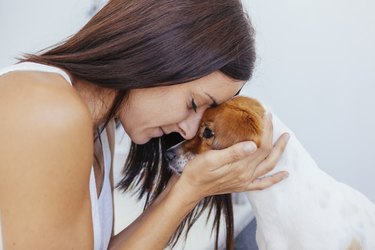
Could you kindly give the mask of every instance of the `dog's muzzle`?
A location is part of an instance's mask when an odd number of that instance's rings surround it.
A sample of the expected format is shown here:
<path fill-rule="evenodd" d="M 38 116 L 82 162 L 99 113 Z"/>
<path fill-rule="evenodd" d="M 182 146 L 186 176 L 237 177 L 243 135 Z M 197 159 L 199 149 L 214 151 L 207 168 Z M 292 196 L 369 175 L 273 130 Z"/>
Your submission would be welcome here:
<path fill-rule="evenodd" d="M 192 160 L 195 156 L 196 155 L 190 152 L 185 152 L 183 148 L 183 144 L 186 142 L 184 141 L 181 142 L 173 146 L 167 150 L 165 157 L 168 163 L 169 168 L 179 175 L 182 173 L 184 168 L 188 161 Z"/>

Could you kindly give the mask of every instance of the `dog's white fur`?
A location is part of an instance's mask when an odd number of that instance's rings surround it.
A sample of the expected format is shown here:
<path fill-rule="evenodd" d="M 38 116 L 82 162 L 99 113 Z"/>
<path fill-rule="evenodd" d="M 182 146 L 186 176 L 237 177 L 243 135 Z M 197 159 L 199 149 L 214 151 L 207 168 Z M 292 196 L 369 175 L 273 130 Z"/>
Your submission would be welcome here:
<path fill-rule="evenodd" d="M 320 169 L 289 128 L 288 128 L 273 114 L 273 136 L 275 140 L 283 133 L 287 131 L 290 135 L 290 139 L 284 152 L 276 167 L 269 174 L 284 170 L 289 171 L 289 177 L 281 182 L 265 190 L 248 192 L 247 195 L 253 208 L 257 223 L 256 239 L 260 250 L 362 250 L 375 250 L 375 205 L 368 200 L 364 195 L 345 184 L 337 181 Z M 176 172 L 181 172 L 187 161 L 191 159 L 194 155 L 181 155 L 181 150 L 175 149 L 178 155 L 170 165 Z"/>
<path fill-rule="evenodd" d="M 265 190 L 248 192 L 248 196 L 257 220 L 257 230 L 256 237 L 259 249 L 278 250 L 336 250 L 357 249 L 370 250 L 375 249 L 375 205 L 362 194 L 345 184 L 337 181 L 320 169 L 292 132 L 273 114 L 273 135 L 276 140 L 284 132 L 290 133 L 290 139 L 286 148 L 276 167 L 271 173 L 282 170 L 289 171 L 289 177 L 281 182 Z"/>

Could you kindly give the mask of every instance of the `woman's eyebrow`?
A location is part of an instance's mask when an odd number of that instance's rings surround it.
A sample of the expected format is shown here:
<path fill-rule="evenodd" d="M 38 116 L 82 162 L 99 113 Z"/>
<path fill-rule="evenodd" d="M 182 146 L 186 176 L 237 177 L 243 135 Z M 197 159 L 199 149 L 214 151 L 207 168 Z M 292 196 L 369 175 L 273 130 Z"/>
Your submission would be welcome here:
<path fill-rule="evenodd" d="M 218 106 L 217 101 L 213 98 L 215 97 L 213 97 L 209 94 L 205 92 L 204 92 L 212 101 L 211 105 L 209 106 L 212 108 Z"/>

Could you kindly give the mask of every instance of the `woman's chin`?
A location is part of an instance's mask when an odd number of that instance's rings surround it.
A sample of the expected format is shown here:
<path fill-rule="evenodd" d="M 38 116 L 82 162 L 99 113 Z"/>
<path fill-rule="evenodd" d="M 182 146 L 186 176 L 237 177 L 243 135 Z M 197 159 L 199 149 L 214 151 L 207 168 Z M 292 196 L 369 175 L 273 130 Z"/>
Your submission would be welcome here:
<path fill-rule="evenodd" d="M 132 141 L 133 142 L 138 145 L 142 145 L 147 143 L 148 142 L 152 139 L 161 137 L 164 133 L 160 128 L 156 128 L 158 129 L 153 129 L 152 134 L 147 136 L 148 135 L 136 136 L 130 136 L 130 137 Z"/>
<path fill-rule="evenodd" d="M 141 145 L 145 144 L 151 140 L 151 138 L 133 138 L 135 139 L 131 139 L 133 143 L 138 144 L 136 145 Z"/>
<path fill-rule="evenodd" d="M 132 142 L 138 145 L 142 145 L 148 143 L 151 139 L 159 137 L 157 136 L 153 137 L 144 137 L 140 138 L 140 137 L 132 139 Z"/>

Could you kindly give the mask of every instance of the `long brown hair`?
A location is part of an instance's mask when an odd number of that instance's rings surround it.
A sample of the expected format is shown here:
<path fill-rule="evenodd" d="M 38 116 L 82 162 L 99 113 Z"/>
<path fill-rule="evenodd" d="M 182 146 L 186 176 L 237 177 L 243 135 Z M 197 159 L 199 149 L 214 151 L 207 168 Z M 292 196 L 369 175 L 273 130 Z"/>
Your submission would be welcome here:
<path fill-rule="evenodd" d="M 30 61 L 59 67 L 66 70 L 76 78 L 83 79 L 101 87 L 115 89 L 117 93 L 116 97 L 106 117 L 106 123 L 115 116 L 131 89 L 144 88 L 183 83 L 203 77 L 215 71 L 220 71 L 236 80 L 250 80 L 255 62 L 254 32 L 240 0 L 110 0 L 79 32 L 54 47 L 33 55 L 26 55 L 22 61 Z M 163 156 L 167 147 L 177 140 L 175 134 L 153 139 L 144 145 L 132 145 L 124 169 L 124 176 L 118 187 L 126 190 L 135 185 L 139 186 L 139 198 L 147 194 L 146 208 L 161 193 L 171 176 Z M 223 213 L 227 224 L 227 249 L 233 249 L 233 214 L 230 194 L 205 198 L 184 220 L 171 240 L 173 246 L 185 228 L 189 229 L 205 208 L 209 206 L 211 211 L 215 210 L 215 219 L 214 228 L 218 231 L 220 218 Z"/>

